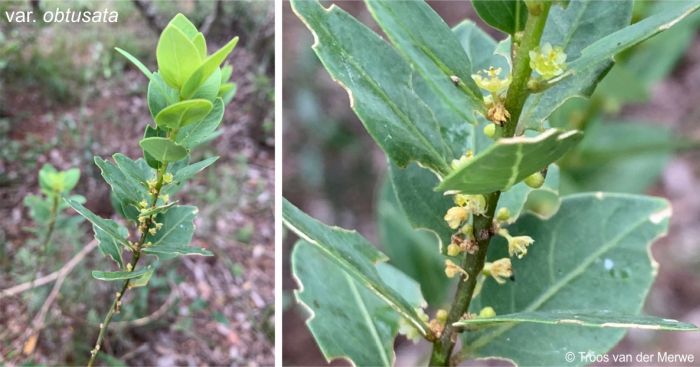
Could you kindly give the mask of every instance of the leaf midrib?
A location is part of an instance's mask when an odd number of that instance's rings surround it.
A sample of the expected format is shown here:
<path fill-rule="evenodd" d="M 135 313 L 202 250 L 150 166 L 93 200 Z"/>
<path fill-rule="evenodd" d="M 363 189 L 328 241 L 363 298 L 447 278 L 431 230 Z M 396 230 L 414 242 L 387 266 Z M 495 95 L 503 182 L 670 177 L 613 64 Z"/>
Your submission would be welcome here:
<path fill-rule="evenodd" d="M 381 357 L 384 366 L 391 366 L 391 362 L 387 358 L 377 330 L 372 317 L 369 313 L 363 299 L 358 290 L 354 280 L 345 272 L 343 276 L 347 282 L 358 308 L 368 326 L 369 331 L 372 337 L 374 344 L 378 350 L 378 353 Z"/>

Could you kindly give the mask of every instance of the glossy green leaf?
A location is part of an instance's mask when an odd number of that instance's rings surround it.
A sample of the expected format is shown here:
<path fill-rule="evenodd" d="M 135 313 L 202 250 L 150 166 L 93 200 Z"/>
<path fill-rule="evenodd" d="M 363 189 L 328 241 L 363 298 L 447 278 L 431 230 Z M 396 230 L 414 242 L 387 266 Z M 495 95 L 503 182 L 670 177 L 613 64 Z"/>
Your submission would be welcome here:
<path fill-rule="evenodd" d="M 170 86 L 179 90 L 185 82 L 202 63 L 202 59 L 197 49 L 190 39 L 177 27 L 171 24 L 165 28 L 159 39 L 156 52 L 159 71 L 164 81 Z"/>
<path fill-rule="evenodd" d="M 167 133 L 165 129 L 161 129 L 157 127 L 152 127 L 151 125 L 147 125 L 144 132 L 144 138 L 159 137 L 166 137 Z M 148 165 L 153 168 L 157 169 L 161 168 L 162 164 L 161 162 L 155 159 L 152 155 L 145 151 L 144 152 L 144 158 Z"/>
<path fill-rule="evenodd" d="M 170 162 L 179 160 L 187 157 L 188 153 L 186 148 L 167 138 L 157 137 L 153 137 L 151 138 L 146 138 L 141 140 L 139 144 L 143 150 L 152 156 L 152 157 L 160 162 Z"/>
<path fill-rule="evenodd" d="M 116 47 L 115 46 L 115 50 L 121 54 L 142 72 L 147 78 L 151 79 L 153 75 L 151 71 L 139 60 L 128 52 L 120 48 Z"/>
<path fill-rule="evenodd" d="M 60 185 L 62 180 L 58 176 L 58 171 L 50 164 L 44 164 L 40 170 L 38 174 L 38 178 L 40 186 L 43 192 L 47 194 L 51 193 Z"/>
<path fill-rule="evenodd" d="M 174 176 L 173 182 L 165 186 L 160 190 L 165 194 L 172 195 L 179 191 L 186 182 L 188 180 L 218 160 L 220 157 L 211 157 L 201 161 L 185 166 L 176 170 L 170 171 Z"/>
<path fill-rule="evenodd" d="M 224 63 L 221 67 L 221 83 L 225 83 L 229 81 L 231 77 L 233 72 L 233 66 L 227 63 Z"/>
<path fill-rule="evenodd" d="M 507 190 L 530 175 L 546 168 L 550 163 L 554 162 L 581 140 L 582 134 L 576 131 L 565 132 L 557 129 L 551 129 L 535 137 L 526 137 L 522 136 L 511 138 L 500 139 L 493 145 L 473 158 L 465 165 L 449 174 L 436 188 L 441 191 L 458 190 L 466 194 L 480 194 Z"/>
<path fill-rule="evenodd" d="M 556 6 L 552 6 L 543 34 L 541 43 L 548 43 L 563 48 L 567 55 L 567 64 L 579 58 L 583 49 L 604 37 L 621 29 L 630 23 L 632 7 L 632 0 L 611 1 L 573 0 L 566 9 Z M 603 59 L 591 64 L 584 70 L 578 71 L 576 75 L 562 80 L 552 87 L 541 93 L 531 95 L 527 100 L 520 117 L 518 130 L 530 129 L 543 130 L 545 126 L 545 121 L 554 110 L 572 97 L 581 96 L 587 97 L 592 93 L 595 86 L 608 70 L 612 64 L 612 59 Z"/>
<path fill-rule="evenodd" d="M 477 318 L 461 320 L 453 325 L 467 328 L 476 327 L 493 327 L 505 324 L 531 323 L 553 325 L 571 325 L 598 328 L 625 328 L 672 331 L 697 331 L 698 329 L 695 325 L 675 320 L 645 315 L 632 315 L 618 312 L 603 310 L 551 310 L 547 311 L 540 311 L 522 312 L 504 315 L 499 315 L 489 318 Z"/>
<path fill-rule="evenodd" d="M 218 98 L 214 101 L 212 110 L 204 117 L 202 121 L 196 124 L 192 124 L 184 127 L 177 135 L 176 140 L 179 144 L 189 149 L 191 149 L 200 144 L 206 141 L 213 135 L 223 119 L 225 108 L 224 104 L 221 98 Z"/>
<path fill-rule="evenodd" d="M 218 67 L 211 75 L 194 93 L 191 98 L 194 99 L 202 99 L 214 102 L 217 97 L 218 97 L 221 85 L 221 72 Z"/>
<path fill-rule="evenodd" d="M 143 159 L 133 160 L 126 156 L 120 153 L 115 153 L 113 158 L 117 165 L 124 175 L 136 181 L 145 188 L 148 188 L 148 181 L 156 177 L 155 170 L 148 166 L 147 162 Z"/>
<path fill-rule="evenodd" d="M 700 24 L 700 13 L 695 12 L 682 20 L 669 29 L 634 47 L 630 55 L 622 60 L 617 60 L 616 65 L 622 64 L 629 73 L 636 76 L 640 82 L 649 88 L 669 74 L 688 49 Z M 646 14 L 659 14 L 679 5 L 675 2 L 653 2 Z"/>
<path fill-rule="evenodd" d="M 168 106 L 177 103 L 179 100 L 179 95 L 177 90 L 169 86 L 162 78 L 159 73 L 154 73 L 149 83 L 148 88 L 147 97 L 149 109 L 153 118 L 157 116 L 159 112 Z"/>
<path fill-rule="evenodd" d="M 524 0 L 472 0 L 472 5 L 481 19 L 491 26 L 508 34 L 512 35 L 519 31 L 523 30 L 527 20 L 528 10 Z"/>
<path fill-rule="evenodd" d="M 510 68 L 507 58 L 495 54 L 498 44 L 494 39 L 470 20 L 464 20 L 454 27 L 452 31 L 459 41 L 470 60 L 472 65 L 471 73 L 475 73 L 481 70 L 487 69 L 491 66 L 502 68 L 504 73 L 509 72 Z"/>
<path fill-rule="evenodd" d="M 234 97 L 237 91 L 237 84 L 235 83 L 225 83 L 220 86 L 218 96 L 223 99 L 224 105 L 226 105 L 230 103 Z"/>
<path fill-rule="evenodd" d="M 446 143 L 441 135 L 440 126 L 433 113 L 415 92 L 412 83 L 414 76 L 410 66 L 378 35 L 336 6 L 326 9 L 316 1 L 292 1 L 292 8 L 314 35 L 316 40 L 313 49 L 332 77 L 348 91 L 352 108 L 376 142 L 396 164 L 403 167 L 412 161 L 417 161 L 427 168 L 440 173 L 446 173 L 449 169 L 448 160 L 455 158 L 450 145 Z"/>
<path fill-rule="evenodd" d="M 158 127 L 172 129 L 179 129 L 185 126 L 200 122 L 212 110 L 213 106 L 210 101 L 203 99 L 192 99 L 183 101 L 170 105 L 159 112 L 155 118 Z"/>
<path fill-rule="evenodd" d="M 335 272 L 341 271 L 347 276 L 369 289 L 403 317 L 424 336 L 428 331 L 427 326 L 419 317 L 411 304 L 399 293 L 382 281 L 375 267 L 376 263 L 386 261 L 387 257 L 371 245 L 366 239 L 356 232 L 328 226 L 310 217 L 294 206 L 285 199 L 283 203 L 283 221 L 285 225 L 303 239 L 318 248 L 327 258 L 336 264 Z"/>
<path fill-rule="evenodd" d="M 189 99 L 194 93 L 219 67 L 233 50 L 237 44 L 239 39 L 238 37 L 235 37 L 220 49 L 205 59 L 203 61 L 192 73 L 186 80 L 180 94 L 183 99 Z"/>
<path fill-rule="evenodd" d="M 102 175 L 105 180 L 111 187 L 118 199 L 127 203 L 136 203 L 148 197 L 149 195 L 147 187 L 132 179 L 132 177 L 121 170 L 119 166 L 96 156 L 94 159 L 96 165 L 100 168 Z"/>
<path fill-rule="evenodd" d="M 93 225 L 93 229 L 95 234 L 95 238 L 98 242 L 98 248 L 102 254 L 109 257 L 117 264 L 121 270 L 124 266 L 122 255 L 123 243 L 121 243 L 111 235 L 97 226 Z M 126 239 L 128 236 L 128 231 L 123 226 L 118 226 L 118 230 L 121 237 L 119 238 Z"/>
<path fill-rule="evenodd" d="M 23 202 L 24 204 L 29 210 L 30 217 L 37 223 L 44 223 L 50 220 L 51 214 L 51 205 L 50 201 L 46 199 L 42 196 L 30 194 L 24 197 Z"/>
<path fill-rule="evenodd" d="M 526 312 L 581 309 L 582 305 L 590 305 L 599 310 L 635 315 L 639 314 L 656 273 L 657 265 L 650 256 L 649 245 L 667 230 L 671 209 L 665 200 L 643 196 L 601 193 L 572 195 L 563 199 L 559 211 L 550 220 L 543 220 L 531 215 L 521 216 L 516 223 L 507 228 L 512 235 L 529 235 L 535 240 L 524 259 L 513 259 L 513 270 L 517 281 L 499 285 L 490 278 L 485 281 L 481 292 L 470 307 L 477 311 L 484 306 L 492 306 L 498 315 Z M 472 357 L 498 357 L 510 359 L 520 365 L 562 365 L 565 351 L 589 351 L 599 354 L 607 352 L 622 338 L 625 330 L 585 328 L 574 325 L 545 325 L 530 323 L 510 324 L 464 334 Z M 490 243 L 488 261 L 508 256 L 506 241 L 498 236 Z"/>
<path fill-rule="evenodd" d="M 419 283 L 426 300 L 432 305 L 441 305 L 445 300 L 451 282 L 445 281 L 444 270 L 444 259 L 437 250 L 437 239 L 431 234 L 412 228 L 396 197 L 391 181 L 387 179 L 382 186 L 378 197 L 377 214 L 379 240 L 383 249 L 390 259 L 390 263 Z"/>
<path fill-rule="evenodd" d="M 117 271 L 113 272 L 97 271 L 92 271 L 92 276 L 96 279 L 106 281 L 116 281 L 139 278 L 151 270 L 152 272 L 152 266 L 147 266 L 131 272 L 127 271 Z"/>
<path fill-rule="evenodd" d="M 427 82 L 432 92 L 438 96 L 442 104 L 446 105 L 455 112 L 457 122 L 463 123 L 467 121 L 475 123 L 474 110 L 483 110 L 482 93 L 471 77 L 472 70 L 469 58 L 462 48 L 458 39 L 441 17 L 426 3 L 422 1 L 411 2 L 366 0 L 369 11 L 403 57 Z M 458 89 L 451 79 L 454 75 L 463 82 Z"/>
<path fill-rule="evenodd" d="M 389 167 L 392 184 L 399 204 L 413 228 L 430 232 L 437 237 L 440 252 L 445 253 L 447 245 L 451 242 L 451 237 L 454 232 L 446 224 L 443 218 L 448 209 L 454 205 L 451 197 L 433 190 L 439 182 L 438 178 L 431 172 L 412 164 L 403 169 L 391 163 Z"/>
<path fill-rule="evenodd" d="M 151 278 L 156 268 L 148 266 L 147 271 L 137 278 L 132 279 L 129 284 L 132 288 L 140 287 L 144 287 L 147 285 Z"/>
<path fill-rule="evenodd" d="M 205 59 L 207 56 L 207 47 L 206 40 L 204 36 L 200 31 L 192 40 L 193 43 L 199 52 L 202 59 Z"/>
<path fill-rule="evenodd" d="M 361 282 L 346 273 L 338 270 L 337 263 L 318 247 L 305 241 L 298 241 L 293 250 L 292 257 L 292 270 L 301 288 L 295 292 L 297 300 L 305 305 L 311 315 L 307 324 L 319 347 L 328 361 L 338 358 L 349 358 L 356 366 L 392 366 L 394 361 L 394 342 L 399 326 L 399 314 Z M 418 286 L 414 281 L 396 269 L 386 264 L 377 264 L 373 270 L 388 287 L 403 294 L 411 306 L 420 307 L 424 305 Z"/>
<path fill-rule="evenodd" d="M 126 230 L 120 225 L 112 220 L 102 218 L 93 213 L 81 204 L 73 200 L 65 199 L 66 202 L 75 210 L 93 224 L 93 228 L 99 229 L 105 234 L 112 237 L 115 242 L 126 247 L 128 245 L 126 237 L 124 235 Z"/>
<path fill-rule="evenodd" d="M 76 168 L 72 168 L 61 172 L 62 184 L 62 188 L 61 192 L 66 193 L 71 191 L 77 184 L 79 180 L 80 176 L 80 169 Z"/>
<path fill-rule="evenodd" d="M 171 19 L 168 25 L 172 25 L 178 28 L 187 38 L 191 40 L 195 38 L 199 32 L 197 28 L 186 16 L 181 13 L 178 13 Z"/>
<path fill-rule="evenodd" d="M 193 206 L 174 206 L 168 210 L 159 214 L 155 218 L 155 222 L 163 224 L 161 229 L 157 231 L 155 235 L 147 234 L 145 241 L 151 243 L 147 251 L 152 253 L 163 248 L 175 248 L 184 247 L 190 244 L 194 231 L 194 225 L 193 221 L 198 210 Z"/>
<path fill-rule="evenodd" d="M 675 6 L 669 8 L 659 14 L 655 14 L 638 22 L 613 33 L 609 34 L 586 47 L 581 52 L 580 57 L 571 62 L 569 66 L 570 70 L 565 74 L 572 75 L 581 70 L 584 70 L 591 65 L 607 59 L 611 59 L 617 54 L 655 35 L 668 29 L 680 21 L 700 8 L 700 4 L 696 1 L 678 1 Z"/>

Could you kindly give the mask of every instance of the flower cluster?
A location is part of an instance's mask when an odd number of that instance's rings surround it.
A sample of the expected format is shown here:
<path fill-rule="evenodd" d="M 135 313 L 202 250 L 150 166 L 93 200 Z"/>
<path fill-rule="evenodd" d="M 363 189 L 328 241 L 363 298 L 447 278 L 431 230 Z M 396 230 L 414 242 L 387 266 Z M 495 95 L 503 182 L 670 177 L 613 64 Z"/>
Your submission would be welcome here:
<path fill-rule="evenodd" d="M 531 69 L 537 72 L 543 79 L 547 80 L 560 75 L 563 73 L 566 67 L 566 63 L 567 55 L 561 47 L 553 47 L 550 43 L 546 43 L 540 47 L 539 46 L 529 52 Z"/>

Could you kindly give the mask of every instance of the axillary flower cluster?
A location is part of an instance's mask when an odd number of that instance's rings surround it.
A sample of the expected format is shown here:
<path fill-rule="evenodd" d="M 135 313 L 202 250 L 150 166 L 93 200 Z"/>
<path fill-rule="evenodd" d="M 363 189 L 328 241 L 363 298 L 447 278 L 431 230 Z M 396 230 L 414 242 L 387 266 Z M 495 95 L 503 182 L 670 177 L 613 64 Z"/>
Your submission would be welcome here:
<path fill-rule="evenodd" d="M 510 72 L 502 76 L 503 72 L 501 67 L 490 66 L 488 69 L 481 70 L 471 76 L 479 88 L 480 88 L 490 93 L 484 97 L 484 104 L 487 110 L 486 118 L 494 123 L 486 126 L 484 129 L 485 134 L 490 137 L 494 137 L 496 130 L 496 125 L 501 126 L 511 117 L 510 113 L 505 106 L 505 97 L 508 89 L 512 81 L 512 76 Z M 538 74 L 529 81 L 528 85 L 535 85 L 561 75 L 566 69 L 566 63 L 567 55 L 561 47 L 554 47 L 550 43 L 546 43 L 537 47 L 528 53 L 530 60 L 529 67 Z"/>

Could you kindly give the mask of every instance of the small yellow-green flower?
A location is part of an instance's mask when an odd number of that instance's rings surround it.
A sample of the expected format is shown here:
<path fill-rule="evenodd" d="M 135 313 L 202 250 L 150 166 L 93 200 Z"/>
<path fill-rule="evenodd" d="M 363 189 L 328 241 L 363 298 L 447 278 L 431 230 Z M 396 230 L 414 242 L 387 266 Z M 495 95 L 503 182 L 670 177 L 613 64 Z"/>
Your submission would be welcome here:
<path fill-rule="evenodd" d="M 492 93 L 497 95 L 506 90 L 509 86 L 511 82 L 511 76 L 509 75 L 504 78 L 499 78 L 503 68 L 496 68 L 492 66 L 485 70 L 481 70 L 477 73 L 471 75 L 473 79 L 479 87 Z"/>
<path fill-rule="evenodd" d="M 500 229 L 497 233 L 507 239 L 508 243 L 508 248 L 509 256 L 517 255 L 518 258 L 521 259 L 527 254 L 527 247 L 535 241 L 529 236 L 511 236 L 506 229 Z"/>
<path fill-rule="evenodd" d="M 448 210 L 443 219 L 448 223 L 449 228 L 455 229 L 459 227 L 462 222 L 469 218 L 469 212 L 466 207 L 457 206 L 449 209 Z"/>
<path fill-rule="evenodd" d="M 168 173 L 170 172 L 163 174 L 163 182 L 166 184 L 168 184 L 172 182 L 174 177 L 173 177 L 172 173 Z"/>
<path fill-rule="evenodd" d="M 529 52 L 530 60 L 530 67 L 539 74 L 546 80 L 562 74 L 566 67 L 566 60 L 567 56 L 561 47 L 554 47 L 549 43 L 545 43 L 542 47 L 537 47 Z"/>
<path fill-rule="evenodd" d="M 465 280 L 468 279 L 468 273 L 463 269 L 448 259 L 449 260 L 445 260 L 445 273 L 448 278 L 452 278 L 454 277 L 458 274 L 464 274 L 465 278 Z"/>
<path fill-rule="evenodd" d="M 512 266 L 511 262 L 509 258 L 503 258 L 493 262 L 486 262 L 482 271 L 486 276 L 491 276 L 498 284 L 503 284 L 507 281 L 505 280 L 513 277 Z"/>

